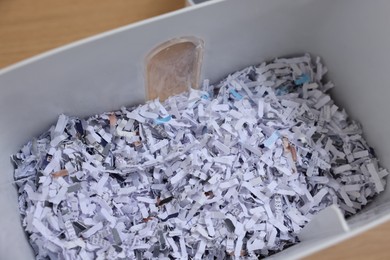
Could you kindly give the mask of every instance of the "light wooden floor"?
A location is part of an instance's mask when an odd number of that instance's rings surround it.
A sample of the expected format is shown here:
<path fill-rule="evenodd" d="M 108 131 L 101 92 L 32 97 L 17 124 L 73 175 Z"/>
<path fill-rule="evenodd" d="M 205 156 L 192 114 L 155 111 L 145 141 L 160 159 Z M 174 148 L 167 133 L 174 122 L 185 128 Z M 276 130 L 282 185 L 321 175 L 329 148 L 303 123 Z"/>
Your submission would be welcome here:
<path fill-rule="evenodd" d="M 23 0 L 0 0 L 0 68 L 4 67 L 39 53 L 85 37 L 143 19 L 184 7 L 184 0 L 114 0 L 110 1 L 104 0 Z M 307 259 L 390 259 L 390 243 L 388 242 L 390 234 L 390 223 L 387 223 L 362 235 L 316 254 Z"/>
<path fill-rule="evenodd" d="M 137 21 L 184 7 L 185 0 L 69 0 L 0 0 L 0 68 L 48 50 L 82 38 Z"/>

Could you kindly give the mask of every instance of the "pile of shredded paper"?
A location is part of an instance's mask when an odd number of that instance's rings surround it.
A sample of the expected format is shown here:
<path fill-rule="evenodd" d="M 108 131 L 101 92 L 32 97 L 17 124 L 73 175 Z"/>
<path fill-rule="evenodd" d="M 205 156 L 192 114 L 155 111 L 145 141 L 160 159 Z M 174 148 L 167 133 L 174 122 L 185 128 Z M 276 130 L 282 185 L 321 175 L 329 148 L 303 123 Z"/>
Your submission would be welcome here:
<path fill-rule="evenodd" d="M 373 151 L 362 137 L 362 130 L 358 123 L 349 119 L 345 111 L 336 106 L 327 92 L 334 84 L 321 81 L 327 71 L 318 58 L 312 61 L 309 55 L 301 57 L 281 59 L 248 68 L 234 73 L 215 86 L 204 83 L 202 89 L 171 97 L 162 104 L 157 99 L 144 105 L 82 119 L 61 115 L 55 126 L 23 147 L 20 152 L 12 156 L 19 193 L 19 204 L 23 227 L 38 258 L 63 259 L 220 259 L 246 257 L 250 259 L 272 254 L 298 242 L 297 235 L 316 213 L 333 204 L 337 204 L 346 216 L 356 213 L 377 194 L 384 190 L 386 170 L 380 167 Z"/>

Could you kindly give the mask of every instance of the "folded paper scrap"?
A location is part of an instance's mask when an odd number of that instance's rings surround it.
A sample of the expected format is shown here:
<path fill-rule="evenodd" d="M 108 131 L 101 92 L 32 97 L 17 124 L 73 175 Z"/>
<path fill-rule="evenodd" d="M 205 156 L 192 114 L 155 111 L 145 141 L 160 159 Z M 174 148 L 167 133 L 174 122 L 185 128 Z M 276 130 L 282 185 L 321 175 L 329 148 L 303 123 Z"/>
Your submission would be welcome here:
<path fill-rule="evenodd" d="M 298 242 L 297 234 L 319 211 L 333 204 L 337 204 L 347 217 L 358 211 L 384 189 L 387 171 L 379 166 L 374 152 L 362 137 L 362 128 L 333 102 L 327 92 L 334 84 L 322 81 L 327 70 L 317 57 L 314 61 L 308 54 L 301 57 L 279 59 L 233 73 L 215 87 L 204 81 L 202 89 L 171 97 L 162 104 L 157 99 L 144 105 L 82 119 L 61 115 L 56 125 L 27 144 L 12 158 L 15 164 L 15 177 L 19 192 L 19 205 L 23 225 L 38 259 L 179 259 L 220 259 L 245 257 L 249 259 L 272 254 Z"/>

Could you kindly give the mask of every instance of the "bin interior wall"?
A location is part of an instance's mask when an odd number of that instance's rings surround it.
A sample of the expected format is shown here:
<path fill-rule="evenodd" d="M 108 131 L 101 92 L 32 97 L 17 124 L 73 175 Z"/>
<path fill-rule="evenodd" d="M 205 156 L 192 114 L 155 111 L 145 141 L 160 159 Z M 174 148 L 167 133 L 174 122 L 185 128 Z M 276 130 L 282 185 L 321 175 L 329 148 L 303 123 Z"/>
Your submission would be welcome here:
<path fill-rule="evenodd" d="M 84 117 L 102 112 L 115 110 L 124 105 L 142 104 L 145 98 L 144 79 L 144 60 L 149 51 L 163 42 L 177 37 L 193 36 L 205 40 L 205 49 L 202 77 L 216 82 L 235 70 L 278 56 L 290 56 L 307 52 L 322 56 L 330 70 L 329 77 L 337 86 L 333 93 L 338 105 L 346 108 L 348 113 L 363 123 L 367 139 L 376 150 L 383 165 L 390 168 L 390 138 L 386 138 L 390 128 L 387 112 L 390 108 L 388 100 L 390 92 L 387 79 L 390 57 L 390 35 L 386 26 L 389 20 L 387 13 L 390 3 L 386 1 L 345 0 L 341 1 L 301 0 L 294 1 L 283 0 L 230 0 L 197 6 L 134 25 L 127 26 L 43 55 L 0 72 L 0 119 L 1 123 L 0 138 L 1 147 L 0 156 L 1 173 L 0 178 L 1 189 L 0 204 L 2 214 L 0 224 L 0 259 L 30 259 L 33 255 L 21 227 L 15 187 L 11 186 L 13 171 L 9 156 L 17 151 L 20 146 L 55 123 L 58 115 L 62 113 Z M 389 199 L 388 190 L 372 204 L 376 206 Z"/>

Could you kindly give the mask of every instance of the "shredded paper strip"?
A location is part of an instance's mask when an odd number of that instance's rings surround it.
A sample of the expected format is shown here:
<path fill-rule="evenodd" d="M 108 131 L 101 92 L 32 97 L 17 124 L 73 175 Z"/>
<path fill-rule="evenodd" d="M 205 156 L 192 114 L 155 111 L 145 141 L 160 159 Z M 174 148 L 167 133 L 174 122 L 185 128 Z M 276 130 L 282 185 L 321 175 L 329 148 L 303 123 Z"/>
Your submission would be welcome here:
<path fill-rule="evenodd" d="M 82 119 L 61 115 L 57 123 L 46 132 L 25 145 L 17 154 L 12 156 L 19 194 L 19 205 L 23 225 L 38 259 L 177 259 L 214 259 L 241 258 L 254 259 L 272 254 L 298 242 L 297 234 L 319 211 L 333 204 L 338 205 L 346 217 L 354 214 L 384 189 L 387 171 L 379 166 L 374 151 L 362 137 L 362 130 L 359 124 L 349 118 L 344 110 L 335 105 L 328 93 L 333 86 L 332 82 L 323 82 L 323 76 L 327 70 L 318 57 L 314 60 L 307 54 L 302 57 L 279 59 L 233 73 L 216 86 L 204 82 L 202 89 L 171 97 L 162 104 L 157 99 L 144 105 Z"/>

